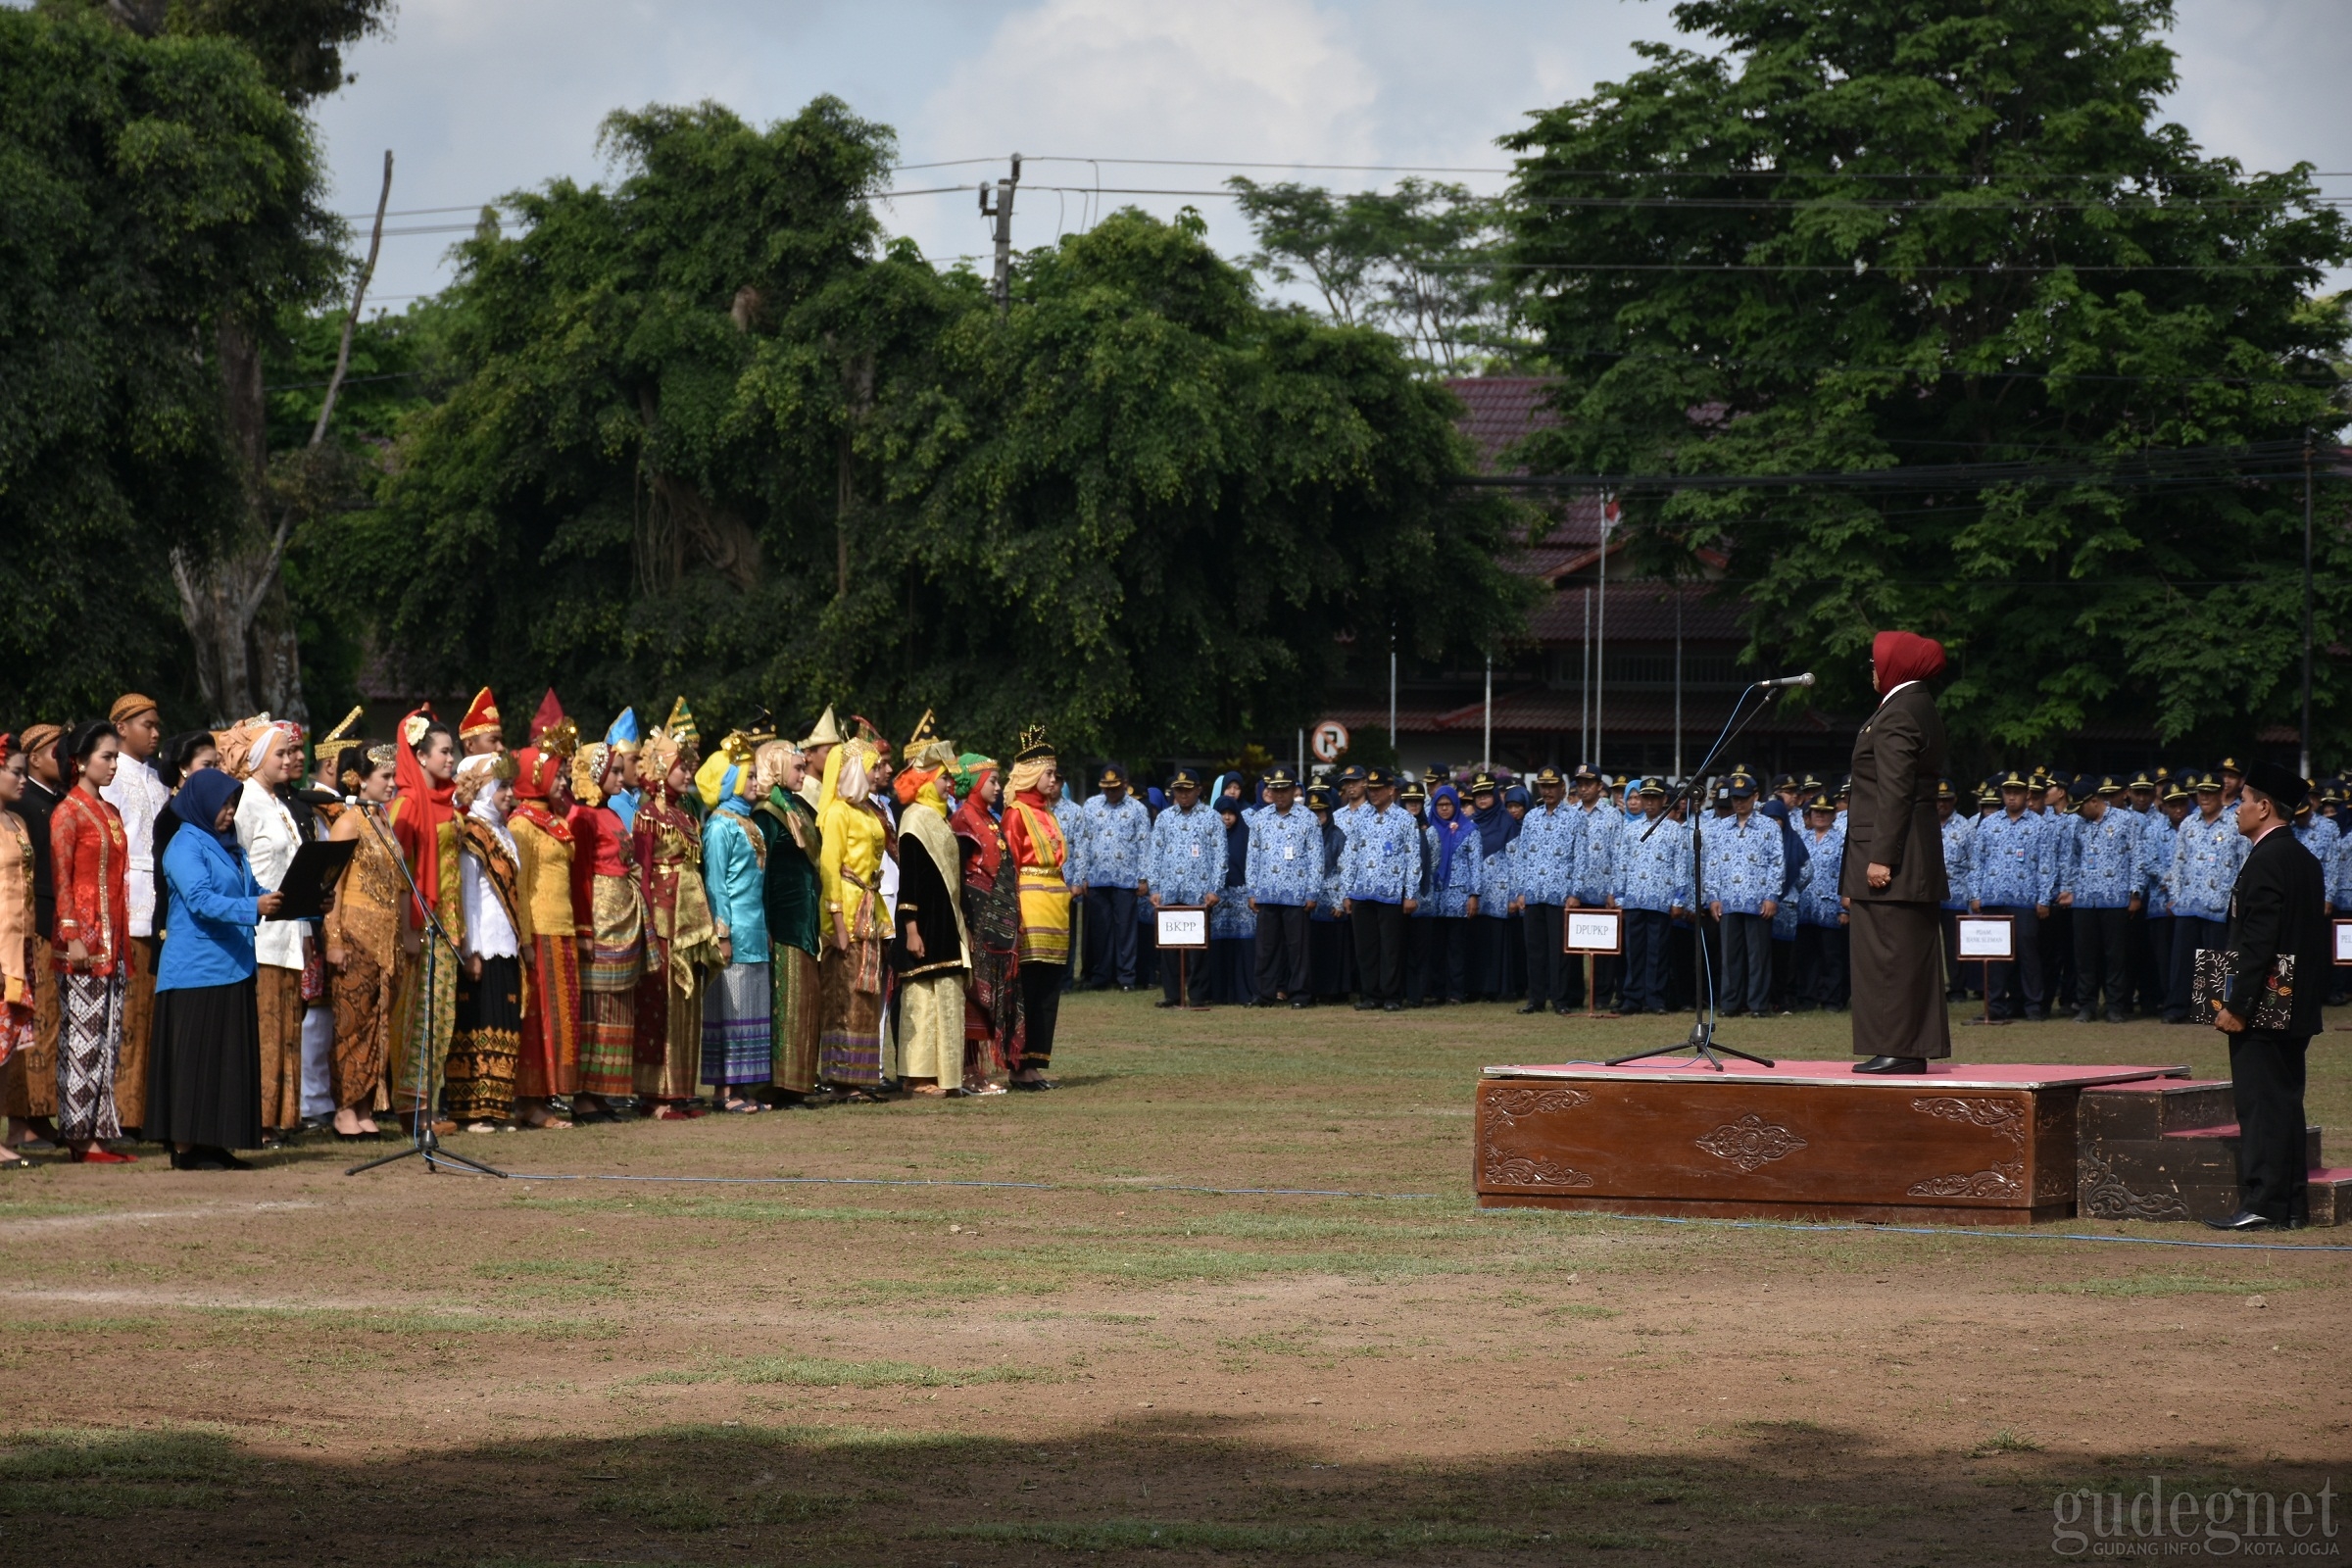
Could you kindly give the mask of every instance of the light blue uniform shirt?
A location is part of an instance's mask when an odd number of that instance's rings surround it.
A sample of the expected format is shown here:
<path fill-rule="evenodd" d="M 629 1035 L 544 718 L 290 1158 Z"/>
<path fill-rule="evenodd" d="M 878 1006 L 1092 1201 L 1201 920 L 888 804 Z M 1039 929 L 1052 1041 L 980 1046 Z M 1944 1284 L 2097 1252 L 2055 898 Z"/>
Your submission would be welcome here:
<path fill-rule="evenodd" d="M 1448 878 L 1445 886 L 1436 886 L 1440 858 L 1444 853 L 1444 841 L 1439 825 L 1433 822 L 1425 830 L 1433 867 L 1433 890 L 1429 904 L 1441 918 L 1461 918 L 1467 915 L 1469 899 L 1482 895 L 1481 880 L 1483 869 L 1480 841 L 1475 826 L 1467 827 L 1455 839 Z"/>
<path fill-rule="evenodd" d="M 2134 813 L 2111 806 L 2096 823 L 2077 814 L 2066 842 L 2066 860 L 2059 891 L 2073 896 L 2072 907 L 2097 909 L 2127 908 L 2144 880 L 2144 830 L 2135 823 Z"/>
<path fill-rule="evenodd" d="M 1502 919 L 1511 915 L 1509 906 L 1516 894 L 1514 878 L 1516 869 L 1515 851 L 1519 841 L 1515 838 L 1503 850 L 1493 855 L 1482 855 L 1480 917 Z"/>
<path fill-rule="evenodd" d="M 1808 828 L 1799 834 L 1809 856 L 1806 880 L 1796 902 L 1800 924 L 1836 928 L 1843 911 L 1838 891 L 1845 838 L 1844 831 L 1834 824 L 1819 834 Z"/>
<path fill-rule="evenodd" d="M 1064 849 L 1064 880 L 1072 889 L 1086 885 L 1087 879 L 1084 874 L 1084 855 L 1087 824 L 1083 807 L 1064 796 L 1056 800 L 1053 808 L 1056 823 L 1062 834 Z"/>
<path fill-rule="evenodd" d="M 1208 895 L 1224 893 L 1226 865 L 1226 831 L 1222 818 L 1205 804 L 1197 804 L 1190 809 L 1172 806 L 1161 811 L 1152 826 L 1146 874 L 1151 894 L 1166 905 L 1193 906 L 1201 904 Z"/>
<path fill-rule="evenodd" d="M 1939 825 L 1950 894 L 1941 906 L 1947 909 L 1965 910 L 1972 896 L 1976 818 L 1956 810 Z"/>
<path fill-rule="evenodd" d="M 2175 825 L 2160 811 L 2142 814 L 2140 828 L 2140 881 L 2145 912 L 2149 918 L 2169 918 L 2173 912 L 2168 887 L 2170 869 L 2177 847 L 2177 830 Z"/>
<path fill-rule="evenodd" d="M 1262 906 L 1303 906 L 1321 898 L 1321 826 L 1307 808 L 1295 802 L 1287 814 L 1269 806 L 1250 814 L 1248 864 L 1250 897 Z"/>
<path fill-rule="evenodd" d="M 2246 858 L 2248 844 L 2238 830 L 2234 816 L 2226 809 L 2209 822 L 2199 813 L 2185 817 L 2179 830 L 2168 889 L 2175 915 L 2215 921 L 2225 920 L 2237 872 Z"/>
<path fill-rule="evenodd" d="M 1709 905 L 1720 903 L 1726 914 L 1760 914 L 1762 902 L 1779 899 L 1787 880 L 1780 822 L 1753 811 L 1743 821 L 1737 817 L 1710 822 L 1702 838 L 1703 873 L 1700 892 Z"/>
<path fill-rule="evenodd" d="M 1529 808 L 1511 852 L 1516 857 L 1513 872 L 1513 896 L 1531 906 L 1563 906 L 1575 884 L 1583 812 L 1565 803 L 1553 808 L 1539 802 Z"/>
<path fill-rule="evenodd" d="M 1150 808 L 1131 793 L 1114 806 L 1100 793 L 1085 802 L 1082 832 L 1084 880 L 1088 887 L 1132 888 L 1148 877 L 1152 826 Z"/>
<path fill-rule="evenodd" d="M 2328 902 L 2334 911 L 2341 913 L 2352 908 L 2352 835 L 2339 832 L 2339 838 L 2327 869 L 2326 884 Z"/>
<path fill-rule="evenodd" d="M 1627 818 L 1604 798 L 1589 809 L 1573 805 L 1569 808 L 1580 822 L 1572 889 L 1575 897 L 1585 906 L 1600 906 L 1614 894 L 1615 863 L 1621 849 L 1621 836 Z"/>
<path fill-rule="evenodd" d="M 1666 913 L 1677 907 L 1689 908 L 1692 898 L 1690 825 L 1661 815 L 1653 832 L 1648 817 L 1627 818 L 1615 862 L 1615 878 L 1612 893 L 1621 907 Z"/>
<path fill-rule="evenodd" d="M 2055 898 L 2057 869 L 2051 847 L 2051 833 L 2044 820 L 2028 809 L 2013 819 L 2005 810 L 1980 820 L 1974 834 L 1971 880 L 1971 897 L 1984 908 L 2047 906 Z"/>
<path fill-rule="evenodd" d="M 1386 810 L 1367 809 L 1359 818 L 1342 859 L 1342 878 L 1349 900 L 1394 905 L 1418 896 L 1421 840 L 1416 822 L 1405 808 L 1394 806 Z"/>

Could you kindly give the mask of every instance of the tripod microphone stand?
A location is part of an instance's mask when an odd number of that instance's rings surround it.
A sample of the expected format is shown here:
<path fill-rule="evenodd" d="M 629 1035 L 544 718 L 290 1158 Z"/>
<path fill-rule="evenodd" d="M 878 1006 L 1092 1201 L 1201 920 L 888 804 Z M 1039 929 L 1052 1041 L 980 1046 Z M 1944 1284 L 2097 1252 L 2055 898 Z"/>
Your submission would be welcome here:
<path fill-rule="evenodd" d="M 1728 1055 L 1769 1068 L 1777 1064 L 1773 1060 L 1727 1046 L 1716 1039 L 1718 1005 L 1712 965 L 1708 962 L 1703 893 L 1703 809 L 1694 808 L 1690 820 L 1692 861 L 1692 915 L 1699 980 L 1703 990 L 1698 1014 L 1688 1036 L 1682 1041 L 1609 1058 L 1603 1065 L 1614 1066 L 1690 1050 L 1718 1073 L 1725 1070 L 1721 1056 Z M 1793 684 L 1812 684 L 1811 675 L 1781 680 L 1753 682 L 1740 696 L 1714 745 L 1682 785 L 1667 808 L 1642 835 L 1643 842 L 1671 819 L 1675 806 L 1691 799 L 1694 783 L 1706 776 L 1725 747 L 1767 710 L 1779 690 Z M 1764 692 L 1764 699 L 1742 717 L 1741 710 L 1759 689 Z"/>
<path fill-rule="evenodd" d="M 444 1165 L 504 1179 L 508 1173 L 443 1148 L 434 1129 L 433 1086 L 431 1030 L 439 947 L 447 947 L 454 960 L 459 957 L 457 946 L 423 898 L 395 840 L 387 832 L 375 811 L 364 801 L 350 797 L 349 808 L 358 810 L 402 876 L 412 904 L 421 918 L 424 938 L 424 972 L 417 1004 L 419 1011 L 415 1056 L 416 1102 L 410 1147 L 348 1168 L 345 1175 L 353 1176 L 414 1156 L 421 1158 L 428 1172 L 436 1172 Z"/>

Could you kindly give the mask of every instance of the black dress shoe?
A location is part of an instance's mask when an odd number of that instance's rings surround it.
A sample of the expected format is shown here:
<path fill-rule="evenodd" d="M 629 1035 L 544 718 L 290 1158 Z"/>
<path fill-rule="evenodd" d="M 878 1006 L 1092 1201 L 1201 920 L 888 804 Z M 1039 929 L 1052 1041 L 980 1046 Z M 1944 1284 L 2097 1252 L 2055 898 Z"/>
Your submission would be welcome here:
<path fill-rule="evenodd" d="M 2278 1223 L 2255 1211 L 2241 1210 L 2226 1218 L 2208 1218 L 2202 1221 L 2207 1227 L 2222 1231 L 2253 1231 L 2273 1228 Z"/>
<path fill-rule="evenodd" d="M 1359 1000 L 1353 1004 L 1353 1010 L 1378 1010 L 1379 1004 L 1370 1000 Z"/>
<path fill-rule="evenodd" d="M 1312 998 L 1298 998 L 1291 1001 L 1288 1004 L 1294 1009 L 1306 1009 L 1314 1007 L 1316 1004 Z"/>
<path fill-rule="evenodd" d="M 1541 1013 L 1546 1010 L 1544 1004 L 1537 1002 L 1530 1002 L 1516 1009 L 1518 1013 L 1524 1015 Z"/>
<path fill-rule="evenodd" d="M 1924 1074 L 1927 1070 L 1926 1058 L 1882 1054 L 1855 1064 L 1852 1070 L 1858 1074 L 1891 1075 L 1900 1074 Z"/>
<path fill-rule="evenodd" d="M 2094 1010 L 2086 1006 L 2078 1010 L 2074 1015 L 2074 1021 L 2081 1024 L 2089 1024 L 2095 1021 Z"/>

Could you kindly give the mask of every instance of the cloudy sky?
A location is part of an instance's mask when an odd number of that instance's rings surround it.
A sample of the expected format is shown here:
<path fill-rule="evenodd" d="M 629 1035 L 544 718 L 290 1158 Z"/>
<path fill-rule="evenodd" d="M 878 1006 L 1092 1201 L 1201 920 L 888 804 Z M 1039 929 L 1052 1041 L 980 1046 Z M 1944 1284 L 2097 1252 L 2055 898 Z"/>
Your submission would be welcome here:
<path fill-rule="evenodd" d="M 1425 166 L 1479 188 L 1499 188 L 1503 160 L 1492 144 L 1533 109 L 1582 94 L 1633 67 L 1632 41 L 1670 35 L 1667 6 L 1645 0 L 401 0 L 395 31 L 352 55 L 359 80 L 319 109 L 341 208 L 357 216 L 372 206 L 384 148 L 397 153 L 392 224 L 374 297 L 391 306 L 447 281 L 446 248 L 477 203 L 553 177 L 605 178 L 594 132 L 612 108 L 712 99 L 759 122 L 785 117 L 822 91 L 898 129 L 903 161 L 900 189 L 959 185 L 956 193 L 901 196 L 885 208 L 885 221 L 939 259 L 984 251 L 987 236 L 969 186 L 1017 149 L 1026 158 L 1014 243 L 1030 247 L 1128 201 L 1164 214 L 1193 201 L 1211 219 L 1213 239 L 1230 254 L 1247 249 L 1248 233 L 1221 199 L 1189 195 L 1092 195 L 1093 187 L 1213 192 L 1227 173 L 1312 178 L 1354 189 L 1395 179 L 1391 171 L 1303 170 L 1304 165 Z M 2180 0 L 2180 90 L 2168 108 L 2209 148 L 2268 169 L 2309 159 L 2325 172 L 2352 171 L 2352 119 L 2342 100 L 2352 70 L 2352 5 L 2345 0 Z M 2330 192 L 2352 196 L 2351 176 L 2326 182 Z"/>

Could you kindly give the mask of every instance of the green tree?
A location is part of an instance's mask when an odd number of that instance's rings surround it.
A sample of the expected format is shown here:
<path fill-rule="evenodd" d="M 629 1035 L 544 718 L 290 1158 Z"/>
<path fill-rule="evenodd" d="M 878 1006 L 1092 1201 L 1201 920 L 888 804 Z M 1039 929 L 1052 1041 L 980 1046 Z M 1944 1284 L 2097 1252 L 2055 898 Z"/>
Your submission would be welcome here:
<path fill-rule="evenodd" d="M 2164 0 L 1701 0 L 1675 8 L 1677 25 L 1716 46 L 1706 55 L 1648 44 L 1642 71 L 1540 117 L 1504 144 L 1523 154 L 1514 193 L 1515 263 L 1530 278 L 1527 311 L 1560 375 L 1561 427 L 1528 446 L 1541 469 L 1620 476 L 1635 541 L 1655 564 L 1684 561 L 1699 544 L 1727 544 L 1757 659 L 1823 667 L 1822 701 L 1850 709 L 1867 701 L 1863 658 L 1873 629 L 1897 624 L 1938 634 L 1958 657 L 1946 706 L 1956 732 L 1995 751 L 2043 746 L 2091 720 L 2150 725 L 2166 740 L 2243 745 L 2263 721 L 2292 721 L 2299 665 L 2302 438 L 2341 424 L 2342 306 L 2309 297 L 2324 270 L 2352 256 L 2341 218 L 2319 201 L 2306 169 L 2252 175 L 2154 117 L 2175 79 Z M 2352 623 L 2352 543 L 2338 526 L 2322 531 L 2322 642 Z M 2342 671 L 2326 669 L 2320 690 L 2337 747 L 2352 741 Z M 1756 477 L 1757 484 L 1671 490 L 1643 477 Z M 1866 484 L 1800 476 L 1906 470 Z"/>
<path fill-rule="evenodd" d="M 86 16 L 0 10 L 0 564 L 11 584 L 10 614 L 0 618 L 0 678 L 28 716 L 98 710 L 120 691 L 188 664 L 172 596 L 173 552 L 208 552 L 233 533 L 245 506 L 224 381 L 223 321 L 265 318 L 317 297 L 330 275 L 339 229 L 314 199 L 320 180 L 309 129 L 240 46 L 222 39 L 142 38 Z M 181 713 L 195 693 L 164 690 Z M 259 362 L 237 362 L 258 384 Z"/>
<path fill-rule="evenodd" d="M 1397 336 L 1427 370 L 1450 376 L 1516 367 L 1528 360 L 1530 347 L 1519 327 L 1519 279 L 1515 270 L 1501 265 L 1505 248 L 1502 207 L 1456 184 L 1407 177 L 1394 190 L 1335 195 L 1323 187 L 1293 182 L 1265 185 L 1238 175 L 1226 181 L 1260 241 L 1250 265 L 1281 284 L 1306 280 L 1318 291 L 1329 318 L 1342 325 L 1375 324 Z"/>

